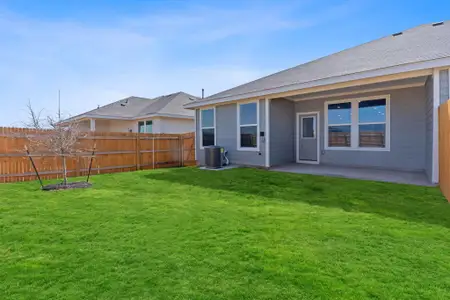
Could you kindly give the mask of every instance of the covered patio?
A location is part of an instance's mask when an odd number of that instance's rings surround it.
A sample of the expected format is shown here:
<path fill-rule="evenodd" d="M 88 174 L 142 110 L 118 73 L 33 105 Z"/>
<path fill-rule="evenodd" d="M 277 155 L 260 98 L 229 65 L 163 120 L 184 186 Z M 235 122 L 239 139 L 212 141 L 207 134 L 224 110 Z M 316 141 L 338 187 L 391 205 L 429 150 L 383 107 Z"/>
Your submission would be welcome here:
<path fill-rule="evenodd" d="M 316 175 L 340 177 L 365 180 L 382 181 L 395 183 L 416 185 L 425 186 L 434 186 L 427 178 L 425 172 L 410 172 L 379 169 L 370 168 L 350 167 L 325 165 L 292 163 L 270 168 L 271 171 L 285 172 L 294 173 Z"/>

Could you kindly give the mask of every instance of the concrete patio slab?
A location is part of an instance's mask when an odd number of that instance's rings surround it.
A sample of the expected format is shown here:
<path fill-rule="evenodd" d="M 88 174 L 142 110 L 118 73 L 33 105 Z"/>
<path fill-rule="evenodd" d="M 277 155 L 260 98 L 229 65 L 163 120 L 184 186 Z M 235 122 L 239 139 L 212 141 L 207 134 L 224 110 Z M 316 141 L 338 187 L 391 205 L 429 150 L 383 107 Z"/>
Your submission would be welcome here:
<path fill-rule="evenodd" d="M 236 165 L 227 165 L 229 166 L 224 166 L 220 168 L 209 168 L 204 166 L 200 167 L 198 168 L 202 170 L 216 171 L 220 171 L 224 170 L 238 168 L 242 166 Z"/>
<path fill-rule="evenodd" d="M 324 165 L 302 164 L 293 163 L 291 164 L 274 167 L 269 170 L 273 171 L 286 172 L 304 174 L 318 175 L 340 177 L 356 179 L 380 181 L 407 184 L 426 186 L 435 186 L 429 182 L 425 174 L 421 172 L 410 172 L 387 170 L 373 169 L 367 168 L 345 167 Z"/>

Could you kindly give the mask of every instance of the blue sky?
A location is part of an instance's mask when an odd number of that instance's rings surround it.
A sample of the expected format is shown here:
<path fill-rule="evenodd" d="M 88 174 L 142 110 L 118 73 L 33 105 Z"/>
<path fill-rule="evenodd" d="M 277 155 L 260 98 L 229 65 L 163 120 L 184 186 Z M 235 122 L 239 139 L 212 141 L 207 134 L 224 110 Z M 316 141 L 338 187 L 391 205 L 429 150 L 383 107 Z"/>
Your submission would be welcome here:
<path fill-rule="evenodd" d="M 0 102 L 0 126 L 20 126 L 27 116 L 25 108 L 29 98 L 36 109 L 43 109 L 48 115 L 56 112 L 58 89 L 61 90 L 62 108 L 65 115 L 74 115 L 131 95 L 150 97 L 182 91 L 199 96 L 203 87 L 209 95 L 268 74 L 414 26 L 449 19 L 450 1 L 335 0 L 331 1 L 205 1 L 157 0 L 153 1 L 133 0 L 54 0 L 50 1 L 0 0 Z"/>

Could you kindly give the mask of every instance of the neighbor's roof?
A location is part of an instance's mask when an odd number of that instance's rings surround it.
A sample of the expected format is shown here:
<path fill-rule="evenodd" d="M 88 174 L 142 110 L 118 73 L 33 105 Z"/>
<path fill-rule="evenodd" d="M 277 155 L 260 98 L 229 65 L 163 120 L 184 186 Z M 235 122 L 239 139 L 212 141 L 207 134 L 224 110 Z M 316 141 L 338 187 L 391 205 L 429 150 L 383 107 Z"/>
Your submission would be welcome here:
<path fill-rule="evenodd" d="M 76 116 L 70 119 L 77 119 L 87 117 L 91 118 L 132 119 L 137 119 L 149 116 L 165 116 L 193 118 L 194 116 L 194 112 L 184 108 L 183 105 L 193 101 L 196 97 L 183 92 L 180 92 L 172 94 L 158 97 L 152 99 L 132 96 L 98 108 Z"/>
<path fill-rule="evenodd" d="M 323 79 L 369 71 L 407 64 L 427 61 L 450 57 L 450 22 L 442 22 L 423 25 L 395 34 L 391 35 L 351 48 L 318 59 L 250 82 L 199 100 L 185 107 L 193 107 L 199 106 L 203 101 L 211 104 L 225 99 L 230 100 L 244 99 L 258 91 L 258 96 L 271 94 L 275 88 L 313 82 Z"/>

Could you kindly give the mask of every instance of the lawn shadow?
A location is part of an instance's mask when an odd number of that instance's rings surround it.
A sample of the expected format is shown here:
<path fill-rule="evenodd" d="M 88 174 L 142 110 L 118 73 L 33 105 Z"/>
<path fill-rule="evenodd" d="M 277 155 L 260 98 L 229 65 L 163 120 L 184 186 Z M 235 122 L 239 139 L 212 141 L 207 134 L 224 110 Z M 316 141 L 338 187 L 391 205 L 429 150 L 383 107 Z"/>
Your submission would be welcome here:
<path fill-rule="evenodd" d="M 351 212 L 361 212 L 379 215 L 400 220 L 433 224 L 450 228 L 450 206 L 440 192 L 438 188 L 359 180 L 331 177 L 273 172 L 261 170 L 246 168 L 217 171 L 200 170 L 196 168 L 163 169 L 159 172 L 143 173 L 144 178 L 200 187 L 234 192 L 244 194 L 249 194 L 284 201 L 297 201 L 320 206 L 338 208 Z"/>

